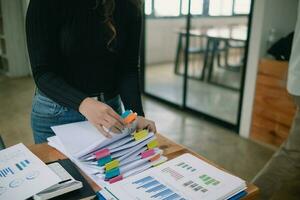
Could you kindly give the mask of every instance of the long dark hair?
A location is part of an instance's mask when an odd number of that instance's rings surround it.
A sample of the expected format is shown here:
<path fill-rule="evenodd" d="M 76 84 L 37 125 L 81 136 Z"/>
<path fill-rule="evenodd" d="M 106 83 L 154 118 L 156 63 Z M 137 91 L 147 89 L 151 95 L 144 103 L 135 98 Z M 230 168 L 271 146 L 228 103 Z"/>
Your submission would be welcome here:
<path fill-rule="evenodd" d="M 108 28 L 109 32 L 109 38 L 107 42 L 107 48 L 112 51 L 113 50 L 112 43 L 115 39 L 117 35 L 117 32 L 115 26 L 114 27 L 113 15 L 115 8 L 115 0 L 96 0 L 96 4 L 94 8 L 95 9 L 100 13 L 103 23 L 105 23 Z M 142 4 L 141 0 L 126 0 L 130 2 L 135 6 L 136 6 L 138 10 L 140 10 L 142 5 Z M 123 1 L 125 0 L 121 0 Z"/>

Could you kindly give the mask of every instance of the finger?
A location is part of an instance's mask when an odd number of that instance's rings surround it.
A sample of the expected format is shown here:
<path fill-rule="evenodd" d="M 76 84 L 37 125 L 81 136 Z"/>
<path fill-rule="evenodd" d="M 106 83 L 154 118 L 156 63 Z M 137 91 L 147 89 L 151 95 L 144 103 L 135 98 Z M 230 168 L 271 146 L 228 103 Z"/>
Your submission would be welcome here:
<path fill-rule="evenodd" d="M 121 132 L 122 134 L 122 129 L 119 128 L 112 125 L 111 124 L 109 121 L 105 120 L 103 120 L 101 124 L 103 124 L 103 125 L 106 129 L 106 131 L 120 134 Z"/>
<path fill-rule="evenodd" d="M 156 127 L 154 123 L 151 123 L 147 125 L 147 129 L 151 132 L 157 133 L 155 132 L 157 132 Z"/>
<path fill-rule="evenodd" d="M 104 135 L 105 137 L 110 138 L 112 137 L 110 133 L 109 135 L 109 132 L 105 131 L 103 127 L 101 126 L 103 125 L 96 125 L 96 127 L 100 133 Z"/>
<path fill-rule="evenodd" d="M 112 127 L 111 130 L 113 133 L 118 134 L 122 133 L 122 131 L 115 127 Z"/>
<path fill-rule="evenodd" d="M 108 113 L 108 114 L 118 121 L 118 122 L 124 126 L 125 124 L 126 126 L 126 124 L 122 118 L 121 119 L 121 115 L 120 117 L 113 109 L 110 109 Z"/>
<path fill-rule="evenodd" d="M 123 125 L 118 121 L 114 118 L 109 115 L 108 114 L 105 118 L 105 119 L 108 123 L 110 128 L 111 127 L 115 127 L 119 129 L 119 130 L 123 130 L 125 128 L 124 125 Z"/>

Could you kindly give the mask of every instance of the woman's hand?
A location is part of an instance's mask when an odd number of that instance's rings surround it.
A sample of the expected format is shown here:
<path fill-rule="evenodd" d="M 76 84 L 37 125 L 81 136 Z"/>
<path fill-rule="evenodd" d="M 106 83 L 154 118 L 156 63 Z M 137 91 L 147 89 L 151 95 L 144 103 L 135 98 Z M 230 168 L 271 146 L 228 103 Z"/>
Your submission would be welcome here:
<path fill-rule="evenodd" d="M 87 120 L 91 122 L 99 131 L 101 133 L 105 136 L 109 138 L 112 137 L 109 133 L 109 131 L 111 131 L 115 133 L 121 133 L 124 128 L 125 128 L 125 124 L 122 118 L 109 106 L 92 98 L 88 97 L 82 101 L 79 108 L 79 112 L 87 118 Z M 109 130 L 108 131 L 104 129 L 103 127 L 104 127 Z"/>
<path fill-rule="evenodd" d="M 147 129 L 151 132 L 157 133 L 155 132 L 157 132 L 155 123 L 153 121 L 143 118 L 145 117 L 139 116 L 137 118 L 137 130 L 146 129 Z"/>

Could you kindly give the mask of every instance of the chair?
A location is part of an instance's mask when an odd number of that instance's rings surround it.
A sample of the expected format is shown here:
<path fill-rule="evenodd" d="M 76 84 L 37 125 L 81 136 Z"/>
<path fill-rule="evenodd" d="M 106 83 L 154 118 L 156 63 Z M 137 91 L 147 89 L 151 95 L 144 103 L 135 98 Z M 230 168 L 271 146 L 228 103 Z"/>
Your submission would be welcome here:
<path fill-rule="evenodd" d="M 6 148 L 2 138 L 0 134 L 0 150 L 5 149 Z"/>

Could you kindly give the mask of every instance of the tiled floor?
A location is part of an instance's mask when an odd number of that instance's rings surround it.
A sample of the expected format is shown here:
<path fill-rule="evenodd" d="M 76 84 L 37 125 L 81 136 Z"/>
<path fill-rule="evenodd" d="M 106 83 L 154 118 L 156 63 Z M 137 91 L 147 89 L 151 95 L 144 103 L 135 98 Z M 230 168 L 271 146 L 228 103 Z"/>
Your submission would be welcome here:
<path fill-rule="evenodd" d="M 236 134 L 221 127 L 215 125 L 190 114 L 177 110 L 155 101 L 148 98 L 144 98 L 144 105 L 146 116 L 156 122 L 159 132 L 181 144 L 185 145 L 195 151 L 220 165 L 231 172 L 248 180 L 252 178 L 271 156 L 274 151 L 248 140 L 241 138 Z M 30 77 L 11 79 L 0 76 L 0 133 L 7 145 L 10 145 L 22 142 L 29 145 L 33 142 L 32 135 L 30 128 L 30 117 L 31 100 L 34 89 L 34 83 Z"/>
<path fill-rule="evenodd" d="M 239 91 L 224 88 L 207 82 L 193 79 L 188 79 L 187 96 L 187 106 L 193 109 L 212 116 L 226 121 L 235 124 L 237 123 L 237 116 L 240 96 Z M 180 105 L 182 104 L 183 92 L 183 76 L 177 75 L 174 72 L 174 63 L 168 63 L 164 64 L 152 65 L 146 67 L 146 74 L 145 78 L 146 82 L 146 92 L 162 98 L 173 103 Z M 214 81 L 228 85 L 232 87 L 239 88 L 240 84 L 240 72 L 233 72 L 219 68 L 215 66 L 214 76 L 213 77 Z M 199 62 L 196 62 L 197 66 L 190 65 L 190 74 L 201 76 L 201 67 Z"/>

